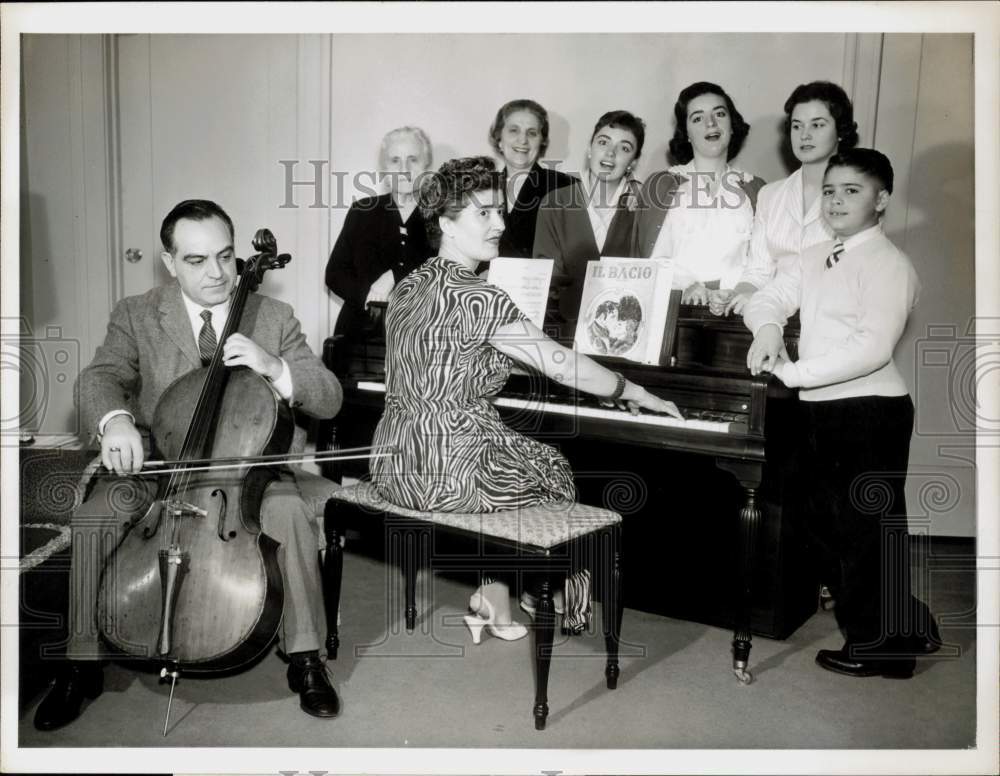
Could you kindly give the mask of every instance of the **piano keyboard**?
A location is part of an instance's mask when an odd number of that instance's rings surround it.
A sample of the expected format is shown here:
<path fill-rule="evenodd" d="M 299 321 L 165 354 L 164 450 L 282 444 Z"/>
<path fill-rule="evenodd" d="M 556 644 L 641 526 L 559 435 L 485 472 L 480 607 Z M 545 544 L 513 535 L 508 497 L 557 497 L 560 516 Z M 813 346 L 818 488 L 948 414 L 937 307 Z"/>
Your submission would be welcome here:
<path fill-rule="evenodd" d="M 678 419 L 667 415 L 646 413 L 635 415 L 625 410 L 564 403 L 529 400 L 508 396 L 497 396 L 490 400 L 494 406 L 543 412 L 607 420 L 618 423 L 628 423 L 649 426 L 669 427 L 715 433 L 729 433 L 731 424 L 726 422 L 692 419 Z M 376 393 L 385 393 L 385 383 L 369 381 L 358 381 L 357 386 L 358 390 Z"/>

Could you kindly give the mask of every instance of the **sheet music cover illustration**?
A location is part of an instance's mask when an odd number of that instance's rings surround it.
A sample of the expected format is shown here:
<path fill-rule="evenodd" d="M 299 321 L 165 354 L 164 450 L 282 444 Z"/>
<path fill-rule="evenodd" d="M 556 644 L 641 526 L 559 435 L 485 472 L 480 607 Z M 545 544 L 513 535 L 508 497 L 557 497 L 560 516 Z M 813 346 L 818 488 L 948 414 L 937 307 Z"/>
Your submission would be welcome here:
<path fill-rule="evenodd" d="M 660 364 L 667 314 L 670 306 L 672 271 L 669 262 L 659 260 L 606 258 L 588 263 L 575 339 L 575 347 L 580 352 L 593 355 L 615 356 L 646 364 Z"/>

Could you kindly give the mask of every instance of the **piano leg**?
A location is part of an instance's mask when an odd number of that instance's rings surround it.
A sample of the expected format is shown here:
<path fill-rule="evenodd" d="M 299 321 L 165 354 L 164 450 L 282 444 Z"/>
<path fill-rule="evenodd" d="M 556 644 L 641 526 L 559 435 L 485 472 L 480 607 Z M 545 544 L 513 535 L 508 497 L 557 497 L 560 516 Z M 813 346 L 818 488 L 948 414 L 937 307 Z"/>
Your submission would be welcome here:
<path fill-rule="evenodd" d="M 756 504 L 756 493 L 762 478 L 762 464 L 752 462 L 717 459 L 716 463 L 719 468 L 733 474 L 744 490 L 745 500 L 739 512 L 738 593 L 733 642 L 733 672 L 742 684 L 747 685 L 753 681 L 753 676 L 749 669 L 749 655 L 752 644 L 751 624 L 752 584 L 757 547 L 757 536 L 761 518 L 761 511 Z"/>

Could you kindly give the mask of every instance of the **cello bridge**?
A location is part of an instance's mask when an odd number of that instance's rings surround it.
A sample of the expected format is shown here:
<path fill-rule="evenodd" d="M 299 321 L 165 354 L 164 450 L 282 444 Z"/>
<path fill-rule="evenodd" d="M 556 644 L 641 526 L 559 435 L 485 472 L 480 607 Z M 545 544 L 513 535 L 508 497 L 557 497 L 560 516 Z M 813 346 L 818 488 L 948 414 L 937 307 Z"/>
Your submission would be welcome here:
<path fill-rule="evenodd" d="M 192 504 L 178 500 L 167 500 L 163 503 L 172 517 L 194 516 L 203 517 L 208 517 L 208 512 L 204 509 Z"/>

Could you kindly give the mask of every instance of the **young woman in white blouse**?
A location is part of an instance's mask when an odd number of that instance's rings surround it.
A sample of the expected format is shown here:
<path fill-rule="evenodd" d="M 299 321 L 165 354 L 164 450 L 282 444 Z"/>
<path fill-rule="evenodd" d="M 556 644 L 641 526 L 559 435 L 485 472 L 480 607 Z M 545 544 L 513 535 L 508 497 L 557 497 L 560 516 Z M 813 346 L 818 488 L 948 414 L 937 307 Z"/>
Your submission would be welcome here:
<path fill-rule="evenodd" d="M 643 187 L 634 232 L 634 250 L 638 256 L 671 259 L 674 269 L 673 288 L 683 290 L 683 303 L 709 305 L 718 314 L 735 295 L 749 295 L 768 279 L 748 271 L 747 260 L 756 196 L 765 182 L 730 165 L 741 149 L 750 129 L 731 99 L 719 85 L 700 81 L 681 90 L 675 105 L 676 130 L 669 146 L 673 167 L 652 176 Z"/>
<path fill-rule="evenodd" d="M 766 279 L 772 276 L 783 261 L 795 260 L 802 251 L 818 243 L 832 238 L 832 233 L 821 215 L 821 192 L 823 176 L 829 159 L 840 150 L 852 149 L 858 142 L 857 126 L 854 121 L 852 104 L 842 88 L 830 82 L 818 81 L 798 86 L 785 103 L 787 137 L 794 155 L 802 165 L 786 178 L 767 184 L 759 193 L 749 255 L 749 266 L 753 272 Z M 727 310 L 740 314 L 746 299 L 735 298 L 729 302 Z"/>

